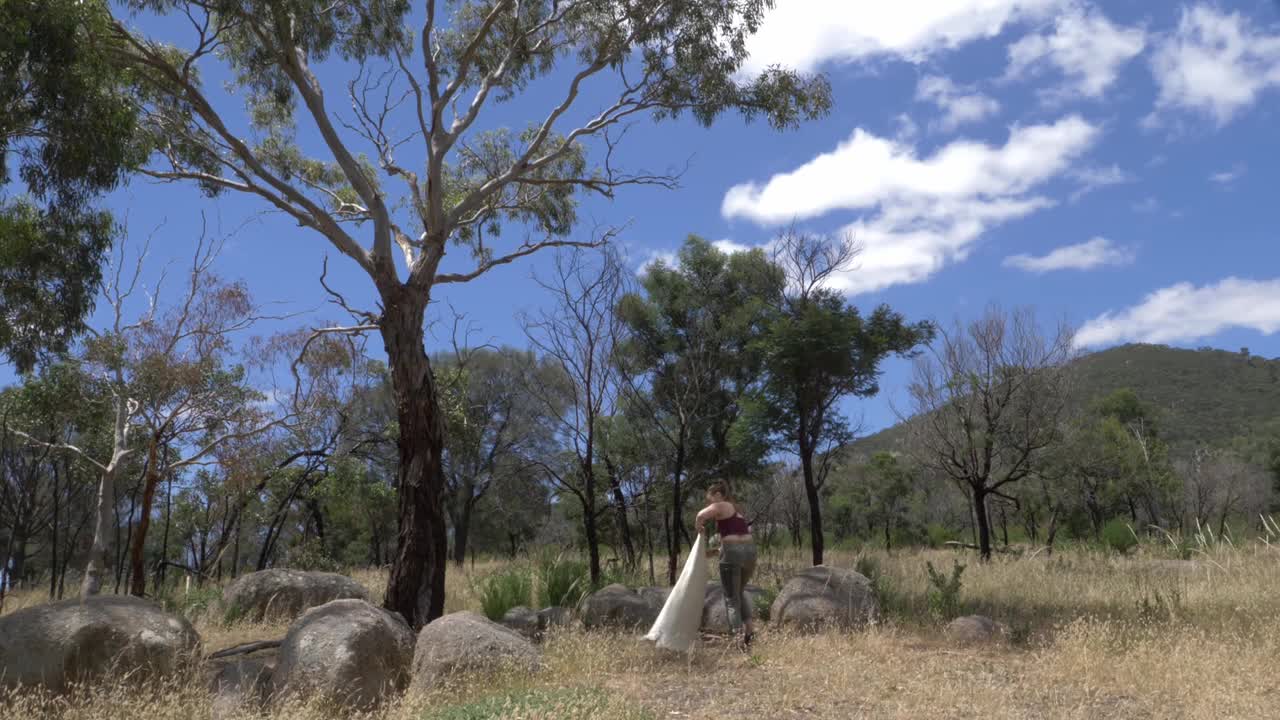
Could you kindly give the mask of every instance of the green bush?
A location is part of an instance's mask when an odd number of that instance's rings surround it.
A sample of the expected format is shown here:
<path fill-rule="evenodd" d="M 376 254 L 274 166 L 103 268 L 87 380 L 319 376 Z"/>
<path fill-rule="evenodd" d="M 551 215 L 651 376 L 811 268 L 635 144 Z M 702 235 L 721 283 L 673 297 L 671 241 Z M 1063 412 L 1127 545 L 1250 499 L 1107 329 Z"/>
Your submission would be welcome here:
<path fill-rule="evenodd" d="M 864 576 L 874 584 L 881 575 L 881 569 L 879 559 L 873 556 L 863 555 L 857 558 L 855 562 L 855 571 Z"/>
<path fill-rule="evenodd" d="M 929 524 L 926 529 L 926 542 L 929 547 L 936 549 L 942 547 L 944 543 L 956 539 L 955 533 L 947 527 L 937 524 Z"/>
<path fill-rule="evenodd" d="M 181 586 L 170 586 L 163 591 L 157 599 L 167 611 L 182 615 L 193 622 L 219 603 L 221 596 L 221 588 L 211 584 L 204 587 L 193 587 L 189 593 Z"/>
<path fill-rule="evenodd" d="M 323 546 L 319 539 L 312 537 L 298 542 L 287 549 L 281 567 L 305 571 L 338 572 L 342 570 L 340 565 Z"/>
<path fill-rule="evenodd" d="M 1117 518 L 1106 523 L 1102 530 L 1102 541 L 1106 547 L 1122 555 L 1127 553 L 1138 544 L 1138 539 L 1130 527 L 1124 520 Z"/>
<path fill-rule="evenodd" d="M 753 605 L 754 615 L 757 620 L 764 621 L 769 621 L 771 618 L 771 607 L 777 595 L 777 591 L 769 588 L 761 587 L 762 593 L 753 597 Z"/>
<path fill-rule="evenodd" d="M 510 609 L 520 606 L 529 607 L 532 603 L 532 575 L 524 569 L 515 568 L 501 571 L 488 576 L 481 581 L 478 593 L 483 613 L 491 620 L 500 621 Z"/>
<path fill-rule="evenodd" d="M 950 576 L 944 575 L 936 570 L 930 561 L 925 562 L 930 586 L 927 597 L 930 612 L 938 621 L 947 621 L 959 616 L 960 612 L 960 594 L 962 587 L 961 577 L 966 566 L 953 559 L 953 567 Z"/>
<path fill-rule="evenodd" d="M 537 596 L 540 607 L 560 607 L 575 608 L 590 589 L 588 564 L 584 561 L 572 558 L 548 555 L 543 557 L 537 567 Z"/>

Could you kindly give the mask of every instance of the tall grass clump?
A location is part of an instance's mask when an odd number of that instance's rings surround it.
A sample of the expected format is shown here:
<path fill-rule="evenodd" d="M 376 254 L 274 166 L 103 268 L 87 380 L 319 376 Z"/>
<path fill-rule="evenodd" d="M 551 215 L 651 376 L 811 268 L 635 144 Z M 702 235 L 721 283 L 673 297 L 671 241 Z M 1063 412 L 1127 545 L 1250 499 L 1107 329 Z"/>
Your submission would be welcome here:
<path fill-rule="evenodd" d="M 532 604 L 533 594 L 533 586 L 531 573 L 526 568 L 516 567 L 499 571 L 489 575 L 480 581 L 477 591 L 483 614 L 491 620 L 499 621 L 513 608 L 522 606 L 527 607 Z"/>
<path fill-rule="evenodd" d="M 589 570 L 586 562 L 575 558 L 549 554 L 543 556 L 536 567 L 538 604 L 542 607 L 576 607 L 590 590 Z"/>

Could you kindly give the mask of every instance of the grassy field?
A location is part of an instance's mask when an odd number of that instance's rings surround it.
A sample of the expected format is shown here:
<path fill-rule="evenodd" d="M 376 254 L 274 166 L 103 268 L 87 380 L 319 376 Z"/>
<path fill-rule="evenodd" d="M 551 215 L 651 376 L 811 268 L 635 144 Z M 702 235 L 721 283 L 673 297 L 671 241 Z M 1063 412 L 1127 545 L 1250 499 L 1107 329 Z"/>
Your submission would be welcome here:
<path fill-rule="evenodd" d="M 398 699 L 372 717 L 395 719 L 477 720 L 484 718 L 639 720 L 673 718 L 1280 718 L 1280 693 L 1272 677 L 1280 643 L 1280 549 L 1261 544 L 1238 547 L 1218 543 L 1180 561 L 1154 544 L 1123 558 L 1083 548 L 1019 558 L 1002 557 L 984 566 L 967 557 L 955 612 L 987 614 L 1011 628 L 1007 641 L 980 647 L 957 647 L 943 638 L 936 597 L 931 601 L 926 561 L 947 575 L 958 555 L 947 551 L 909 551 L 836 556 L 831 563 L 873 573 L 887 610 L 883 624 L 865 631 L 801 636 L 763 630 L 752 655 L 746 656 L 717 641 L 708 641 L 690 657 L 662 654 L 635 636 L 566 631 L 545 642 L 546 666 L 539 674 L 460 678 L 430 693 Z M 11 697 L 0 708 L 5 716 L 148 720 L 210 717 L 209 700 L 194 677 L 146 694 L 107 686 L 54 702 L 31 694 Z M 207 650 L 283 635 L 284 626 L 223 625 L 194 601 L 189 603 Z M 483 576 L 511 568 L 488 561 L 450 574 L 449 610 L 478 609 Z M 768 554 L 758 572 L 758 585 L 774 587 L 805 563 L 800 553 Z M 334 717 L 328 707 L 295 705 L 272 709 L 271 719 Z M 378 598 L 383 580 L 377 572 L 356 573 Z M 18 594 L 7 601 L 6 612 L 42 599 Z"/>

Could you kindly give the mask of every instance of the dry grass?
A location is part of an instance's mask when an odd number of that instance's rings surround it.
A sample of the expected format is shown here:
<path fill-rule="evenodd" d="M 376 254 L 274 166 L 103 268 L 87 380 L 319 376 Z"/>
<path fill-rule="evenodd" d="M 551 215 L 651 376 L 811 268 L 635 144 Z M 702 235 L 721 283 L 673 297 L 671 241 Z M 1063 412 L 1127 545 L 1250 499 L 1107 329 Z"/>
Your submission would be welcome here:
<path fill-rule="evenodd" d="M 484 718 L 639 720 L 644 718 L 799 717 L 844 718 L 1276 718 L 1280 695 L 1271 679 L 1280 642 L 1280 555 L 1263 545 L 1246 549 L 1217 548 L 1189 563 L 1148 554 L 1122 559 L 1085 551 L 968 565 L 961 598 L 965 610 L 988 613 L 1016 629 L 1013 643 L 968 649 L 948 646 L 925 612 L 925 560 L 947 569 L 953 556 L 943 552 L 875 553 L 890 606 L 886 624 L 861 633 L 796 636 L 763 631 L 750 658 L 712 641 L 687 658 L 659 652 L 635 636 L 565 632 L 546 641 L 546 666 L 540 674 L 461 678 L 428 694 L 397 699 L 373 716 L 380 719 L 474 720 Z M 104 687 L 54 703 L 27 693 L 0 705 L 3 716 L 148 720 L 210 717 L 210 704 L 199 683 L 191 679 L 149 694 Z M 283 626 L 224 626 L 206 617 L 196 622 L 209 649 L 283 634 Z M 451 574 L 449 610 L 477 608 L 472 579 L 500 566 L 489 562 Z M 768 587 L 805 562 L 802 556 L 783 552 L 761 563 L 759 583 Z M 334 718 L 331 708 L 291 705 L 272 710 L 271 720 Z M 380 598 L 382 575 L 364 571 L 355 576 Z M 39 601 L 21 594 L 6 602 L 6 611 Z M 833 557 L 832 564 L 854 566 L 854 556 Z"/>

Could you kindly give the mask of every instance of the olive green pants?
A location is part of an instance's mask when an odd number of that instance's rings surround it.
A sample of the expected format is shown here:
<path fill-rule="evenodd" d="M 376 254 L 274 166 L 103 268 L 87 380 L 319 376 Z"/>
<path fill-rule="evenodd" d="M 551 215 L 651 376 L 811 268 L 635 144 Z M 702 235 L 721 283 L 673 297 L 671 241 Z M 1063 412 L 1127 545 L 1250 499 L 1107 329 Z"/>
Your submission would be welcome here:
<path fill-rule="evenodd" d="M 719 570 L 730 630 L 735 634 L 748 622 L 752 619 L 752 605 L 744 590 L 751 579 L 756 565 L 757 555 L 754 543 L 721 543 Z"/>

